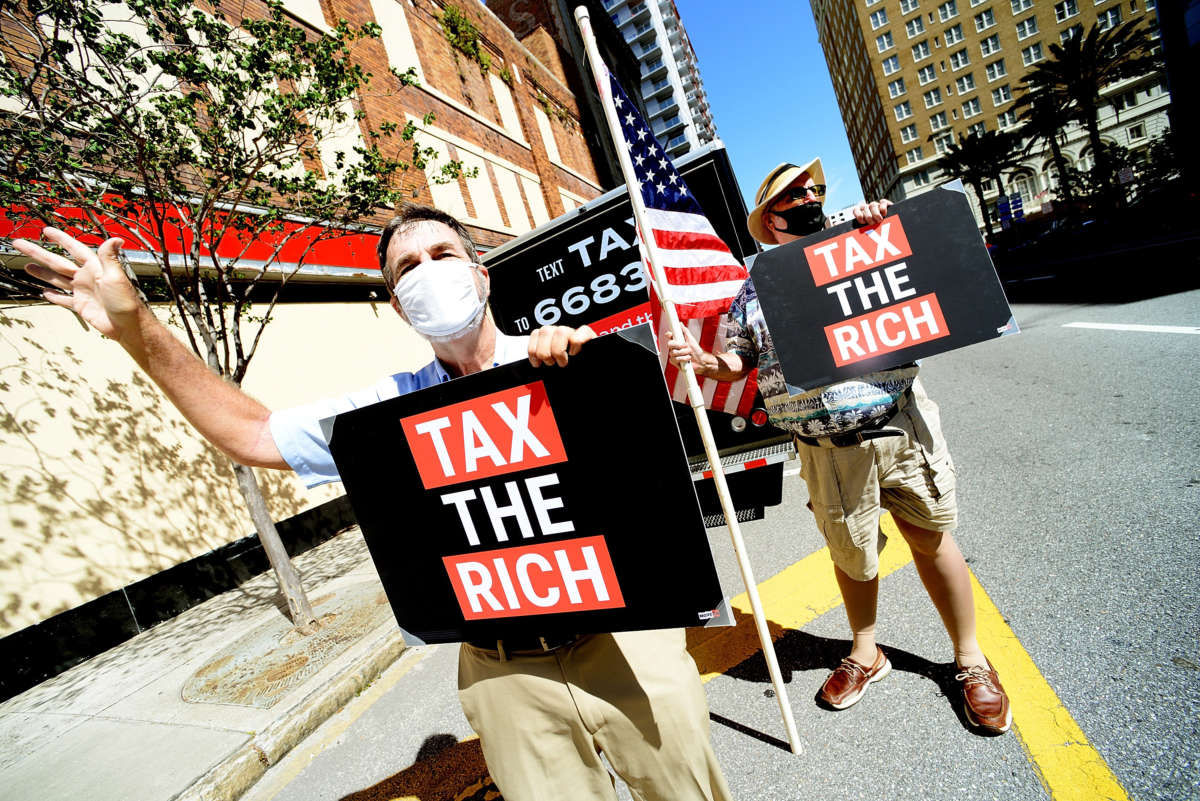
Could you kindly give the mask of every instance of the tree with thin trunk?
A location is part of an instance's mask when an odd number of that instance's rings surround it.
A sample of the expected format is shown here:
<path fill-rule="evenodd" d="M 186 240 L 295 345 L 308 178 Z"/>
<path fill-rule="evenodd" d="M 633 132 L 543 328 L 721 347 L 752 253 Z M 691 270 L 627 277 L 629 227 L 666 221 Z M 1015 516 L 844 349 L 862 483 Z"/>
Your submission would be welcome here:
<path fill-rule="evenodd" d="M 1093 176 L 1107 205 L 1114 206 L 1120 202 L 1113 166 L 1102 143 L 1099 124 L 1100 109 L 1103 103 L 1100 92 L 1103 88 L 1124 79 L 1140 76 L 1162 68 L 1162 58 L 1141 19 L 1134 19 L 1120 25 L 1104 28 L 1094 25 L 1083 34 L 1049 46 L 1049 58 L 1037 64 L 1026 76 L 1022 86 L 1030 91 L 1047 92 L 1067 100 L 1072 118 L 1084 125 L 1094 158 Z"/>
<path fill-rule="evenodd" d="M 203 5 L 189 0 L 41 0 L 37 5 L 0 0 L 0 217 L 13 236 L 36 236 L 42 225 L 53 225 L 93 243 L 120 234 L 152 265 L 151 280 L 140 283 L 128 261 L 122 263 L 141 295 L 164 294 L 189 345 L 214 372 L 240 386 L 282 291 L 320 242 L 355 231 L 425 181 L 423 170 L 436 154 L 415 144 L 415 125 L 383 122 L 375 130 L 365 122 L 360 97 L 372 79 L 354 58 L 354 43 L 380 36 L 378 24 L 352 26 L 344 20 L 321 35 L 289 21 L 279 0 L 265 0 L 254 18 L 228 19 L 218 0 Z M 312 609 L 277 533 L 251 468 L 234 464 L 238 484 L 297 628 L 309 633 L 316 625 Z M 416 82 L 414 73 L 393 71 L 388 81 L 394 89 Z M 442 166 L 444 180 L 457 179 L 459 163 Z M 410 166 L 420 178 L 401 182 Z"/>
<path fill-rule="evenodd" d="M 979 201 L 986 231 L 990 239 L 994 231 L 984 195 L 983 184 L 988 180 L 995 181 L 1000 197 L 1005 194 L 1002 172 L 1016 165 L 1016 142 L 1009 133 L 998 131 L 985 131 L 960 134 L 957 142 L 950 141 L 940 159 L 940 165 L 946 175 L 959 178 L 972 187 Z"/>
<path fill-rule="evenodd" d="M 1029 155 L 1040 142 L 1048 147 L 1058 178 L 1058 191 L 1062 194 L 1068 220 L 1074 217 L 1076 198 L 1071 174 L 1062 147 L 1066 138 L 1065 130 L 1071 122 L 1069 111 L 1069 99 L 1059 92 L 1048 88 L 1030 89 L 1022 84 L 1025 91 L 1017 100 L 1013 107 L 1023 125 L 1018 132 L 1028 139 L 1022 155 Z"/>

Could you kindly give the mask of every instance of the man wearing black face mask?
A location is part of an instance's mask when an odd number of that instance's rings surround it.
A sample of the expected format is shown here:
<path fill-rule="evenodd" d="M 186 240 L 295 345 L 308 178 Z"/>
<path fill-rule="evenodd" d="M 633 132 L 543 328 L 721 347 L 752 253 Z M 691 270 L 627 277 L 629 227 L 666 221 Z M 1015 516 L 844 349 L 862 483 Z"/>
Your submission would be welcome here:
<path fill-rule="evenodd" d="M 1010 704 L 996 673 L 978 645 L 970 574 L 951 533 L 956 524 L 955 471 L 940 428 L 937 406 L 924 394 L 914 363 L 805 391 L 787 386 L 750 277 L 730 307 L 725 352 L 706 353 L 684 328 L 685 341 L 671 340 L 668 345 L 673 363 L 694 362 L 696 374 L 732 382 L 758 367 L 758 382 L 772 424 L 793 433 L 810 497 L 809 506 L 828 545 L 852 633 L 852 650 L 823 683 L 818 698 L 831 709 L 844 709 L 859 701 L 870 685 L 886 676 L 892 665 L 875 640 L 879 553 L 886 541 L 878 522 L 881 509 L 889 510 L 912 551 L 918 573 L 951 638 L 967 720 L 985 733 L 1003 733 L 1011 726 Z M 761 185 L 747 222 L 750 233 L 763 244 L 788 244 L 821 230 L 827 223 L 821 204 L 826 189 L 819 158 L 803 166 L 785 163 L 771 171 Z M 883 200 L 856 206 L 852 212 L 860 226 L 882 222 L 890 203 Z"/>

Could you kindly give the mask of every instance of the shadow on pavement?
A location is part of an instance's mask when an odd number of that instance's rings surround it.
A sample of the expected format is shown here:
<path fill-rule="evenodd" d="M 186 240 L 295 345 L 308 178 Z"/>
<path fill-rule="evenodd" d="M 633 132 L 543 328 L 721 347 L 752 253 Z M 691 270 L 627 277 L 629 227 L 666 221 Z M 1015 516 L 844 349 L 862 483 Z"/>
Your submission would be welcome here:
<path fill-rule="evenodd" d="M 1123 303 L 1139 301 L 1200 288 L 1200 230 L 1161 235 L 1152 239 L 1131 240 L 1108 237 L 1104 242 L 1077 238 L 1047 243 L 1032 242 L 993 254 L 993 261 L 1009 301 L 1015 303 Z"/>
<path fill-rule="evenodd" d="M 795 630 L 787 630 L 775 643 L 776 654 L 783 681 L 790 684 L 794 671 L 818 671 L 823 674 L 833 670 L 850 650 L 849 640 L 822 637 Z M 957 668 L 952 662 L 936 663 L 912 653 L 883 644 L 884 649 L 895 670 L 923 676 L 937 685 L 940 694 L 951 706 L 964 729 L 976 733 L 965 716 L 958 684 L 955 679 Z M 770 677 L 761 650 L 724 674 L 745 681 L 770 685 Z M 768 736 L 757 732 L 744 732 L 761 739 Z M 813 703 L 825 710 L 814 694 Z"/>
<path fill-rule="evenodd" d="M 502 797 L 489 775 L 478 738 L 474 738 L 460 742 L 451 734 L 439 734 L 428 737 L 419 750 L 414 764 L 372 786 L 345 796 L 339 801 L 390 801 L 394 799 L 412 799 L 416 801 L 502 801 Z"/>

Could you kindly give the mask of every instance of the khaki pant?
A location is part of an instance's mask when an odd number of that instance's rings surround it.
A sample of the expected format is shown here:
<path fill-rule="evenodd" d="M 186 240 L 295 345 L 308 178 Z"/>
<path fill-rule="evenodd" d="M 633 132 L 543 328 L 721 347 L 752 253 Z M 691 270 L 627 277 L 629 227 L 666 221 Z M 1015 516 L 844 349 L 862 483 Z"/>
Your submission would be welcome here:
<path fill-rule="evenodd" d="M 550 653 L 520 653 L 502 661 L 497 653 L 462 644 L 459 663 L 459 695 L 467 719 L 478 734 L 489 771 L 507 801 L 616 801 L 613 782 L 597 752 L 602 752 L 639 801 L 723 801 L 731 797 L 711 746 L 707 702 L 695 664 L 685 649 L 685 633 L 679 629 L 595 635 Z"/>
<path fill-rule="evenodd" d="M 850 578 L 864 582 L 877 576 L 878 554 L 887 542 L 878 524 L 882 508 L 912 524 L 931 531 L 948 532 L 956 527 L 957 518 L 955 469 L 942 433 L 937 405 L 928 398 L 918 379 L 911 388 L 911 396 L 885 428 L 900 431 L 901 435 L 868 440 L 860 444 L 841 447 L 812 446 L 797 442 L 796 446 L 810 497 L 810 506 L 827 543 L 834 563 Z"/>

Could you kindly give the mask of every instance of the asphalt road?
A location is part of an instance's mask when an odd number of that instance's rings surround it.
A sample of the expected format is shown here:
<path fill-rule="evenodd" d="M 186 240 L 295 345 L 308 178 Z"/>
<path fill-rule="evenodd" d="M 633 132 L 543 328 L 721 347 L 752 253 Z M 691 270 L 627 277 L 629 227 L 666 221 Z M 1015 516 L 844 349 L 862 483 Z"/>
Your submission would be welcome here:
<path fill-rule="evenodd" d="M 1200 554 L 1200 334 L 1200 290 L 1105 305 L 1024 303 L 1013 307 L 1023 333 L 929 359 L 921 371 L 928 392 L 941 406 L 945 431 L 960 474 L 960 545 L 996 615 L 991 630 L 1028 659 L 1028 669 L 1001 675 L 1012 692 L 1020 729 L 1001 737 L 979 737 L 965 726 L 952 691 L 949 642 L 909 560 L 903 560 L 881 583 L 879 638 L 897 668 L 856 706 L 838 713 L 818 708 L 813 698 L 826 673 L 849 648 L 844 612 L 839 606 L 785 632 L 776 648 L 805 752 L 792 756 L 761 655 L 727 667 L 706 684 L 712 714 L 714 743 L 736 797 L 743 799 L 1056 799 L 1127 798 L 1143 800 L 1200 798 L 1200 586 L 1192 575 Z M 331 801 L 335 799 L 494 797 L 455 695 L 456 645 L 412 649 L 356 700 L 269 771 L 244 801 Z M 789 467 L 782 505 L 742 528 L 760 586 L 786 581 L 804 558 L 824 559 L 802 479 Z M 728 594 L 743 591 L 725 529 L 712 529 L 709 538 Z M 1063 327 L 1072 323 L 1184 327 L 1179 330 Z M 788 603 L 800 608 L 810 587 L 798 587 Z M 785 618 L 792 610 L 768 606 L 768 617 Z"/>

